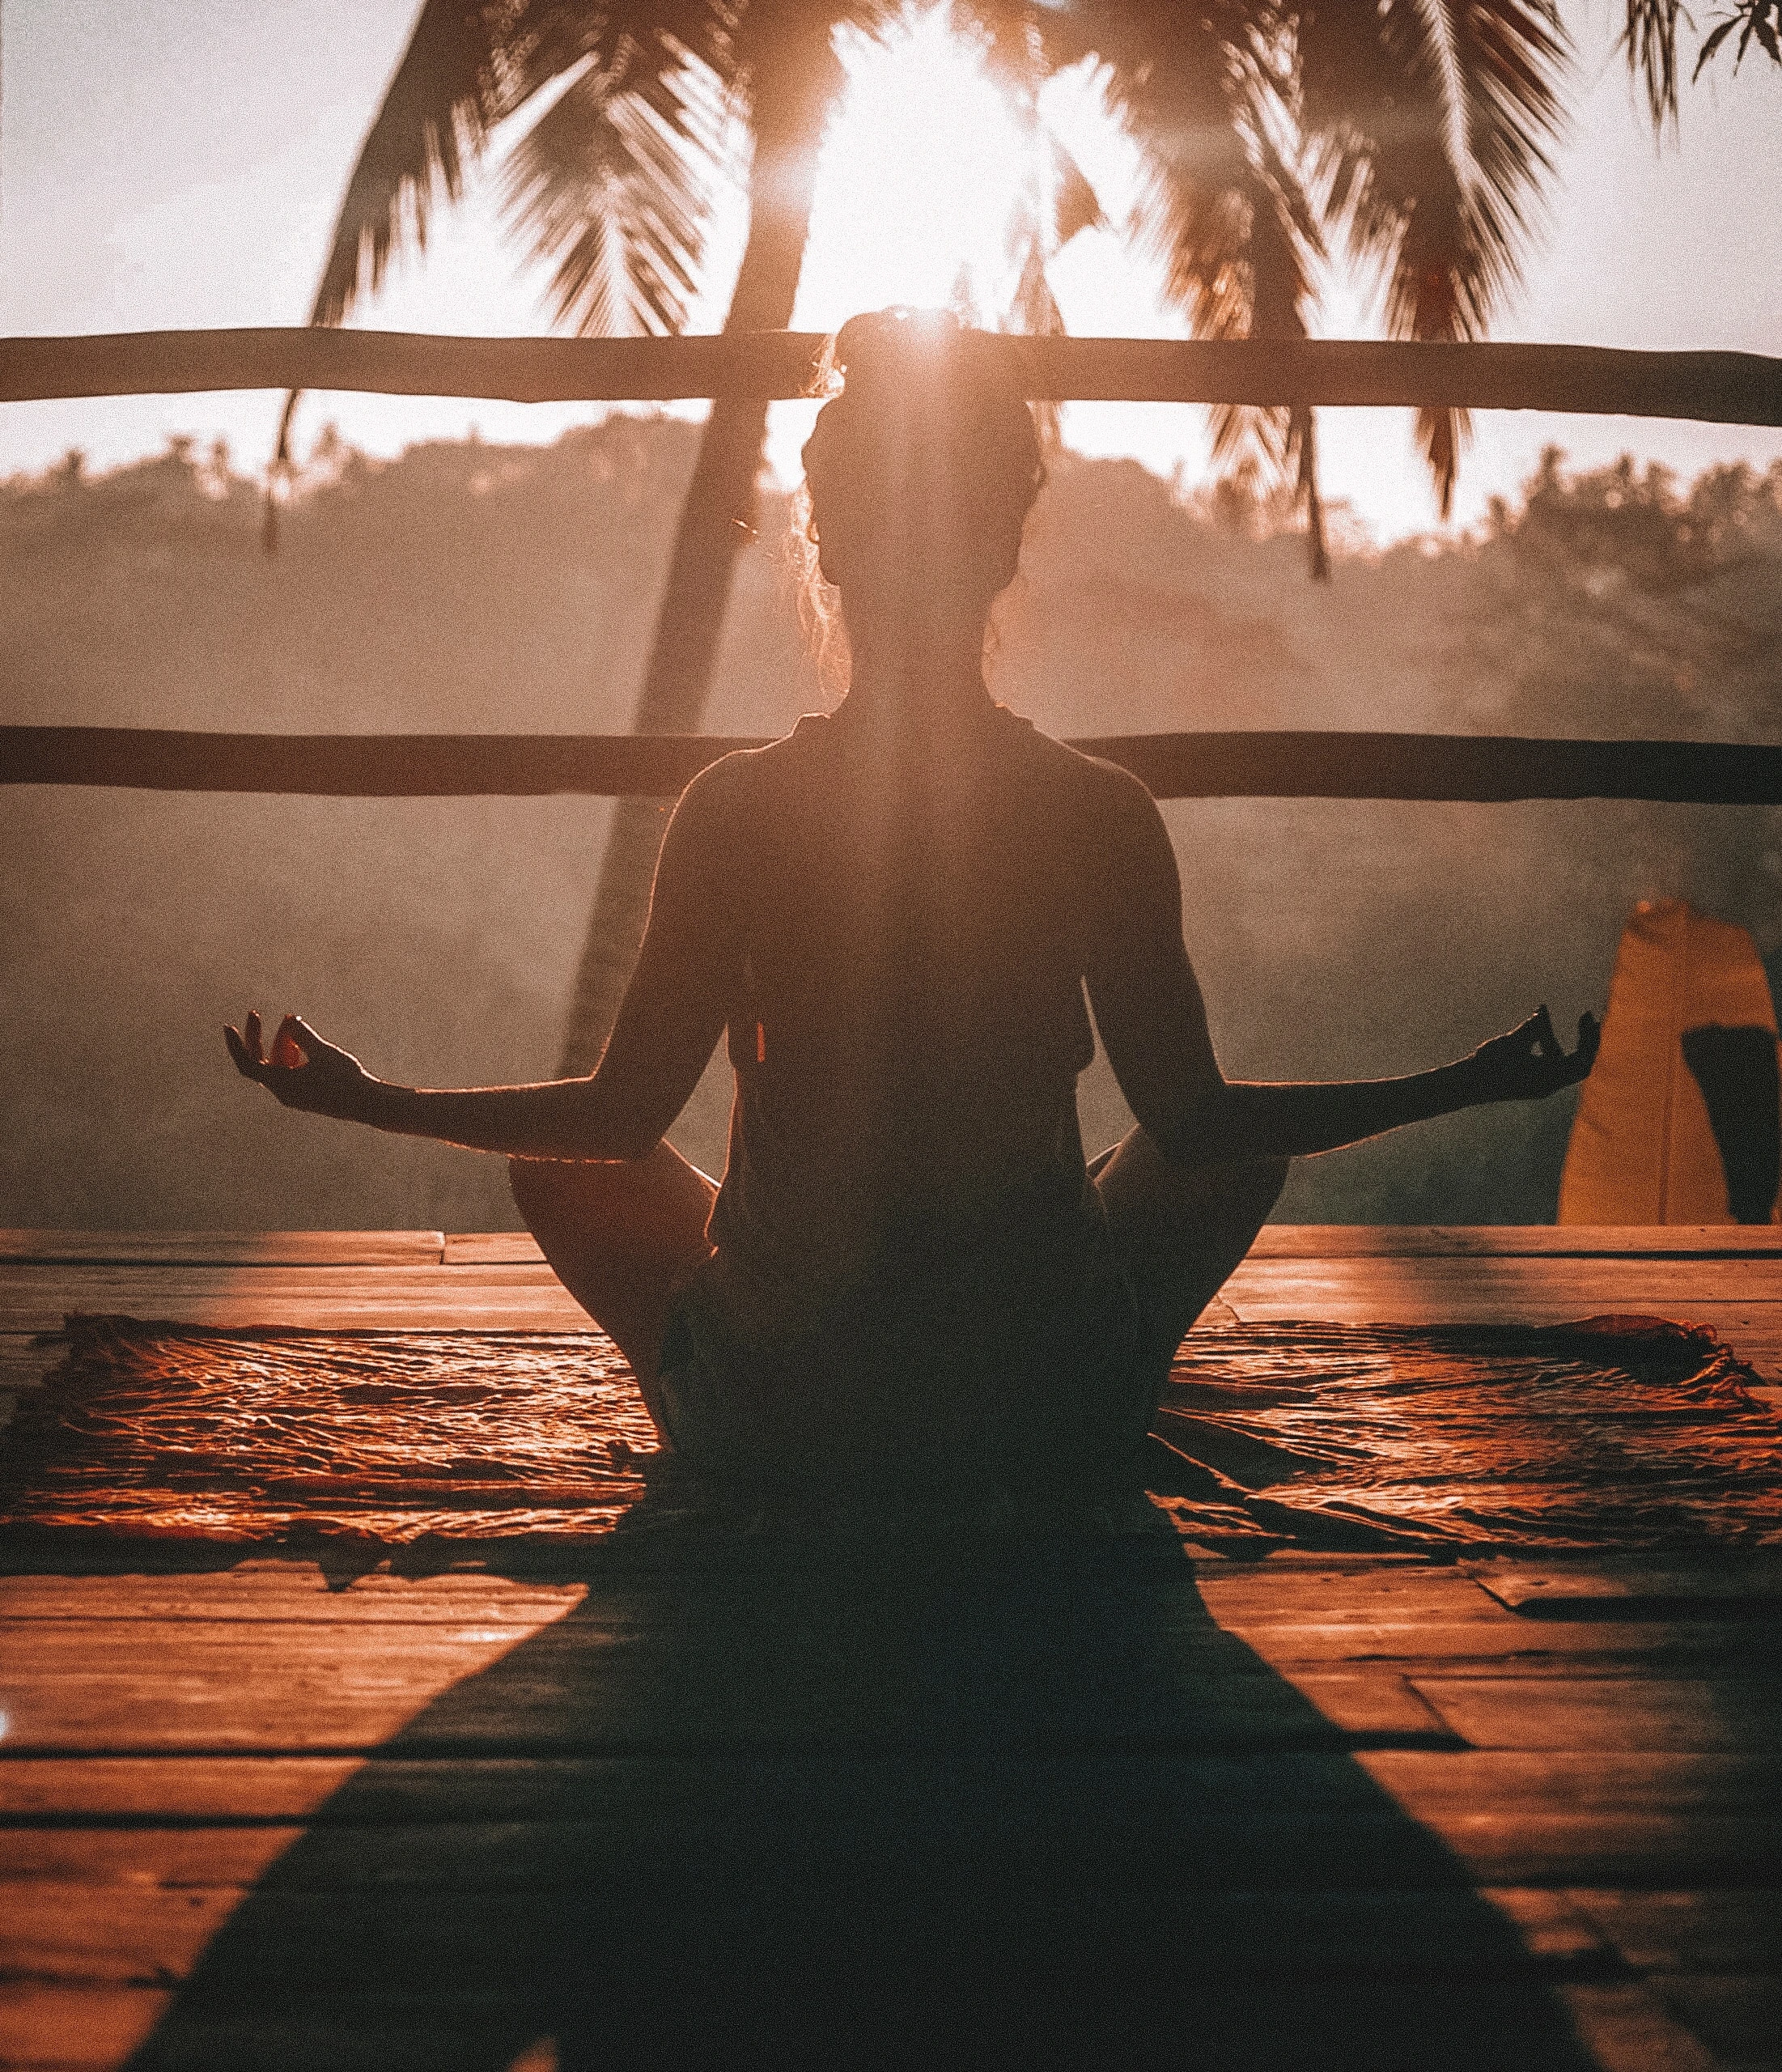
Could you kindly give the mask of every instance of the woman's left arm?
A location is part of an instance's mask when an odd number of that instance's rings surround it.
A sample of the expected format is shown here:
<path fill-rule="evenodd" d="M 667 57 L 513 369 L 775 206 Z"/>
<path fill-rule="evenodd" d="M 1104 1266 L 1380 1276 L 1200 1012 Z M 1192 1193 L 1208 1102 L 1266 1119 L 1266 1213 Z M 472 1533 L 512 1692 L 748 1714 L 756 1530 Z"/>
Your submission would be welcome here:
<path fill-rule="evenodd" d="M 257 1012 L 224 1033 L 235 1067 L 291 1109 L 512 1157 L 575 1161 L 617 1160 L 646 1157 L 681 1111 L 709 1060 L 724 1024 L 733 939 L 723 912 L 720 835 L 728 783 L 715 766 L 694 782 L 674 812 L 659 860 L 647 928 L 633 976 L 599 1067 L 588 1076 L 528 1085 L 462 1089 L 420 1089 L 380 1081 L 293 1014 L 285 1017 L 267 1051 Z"/>

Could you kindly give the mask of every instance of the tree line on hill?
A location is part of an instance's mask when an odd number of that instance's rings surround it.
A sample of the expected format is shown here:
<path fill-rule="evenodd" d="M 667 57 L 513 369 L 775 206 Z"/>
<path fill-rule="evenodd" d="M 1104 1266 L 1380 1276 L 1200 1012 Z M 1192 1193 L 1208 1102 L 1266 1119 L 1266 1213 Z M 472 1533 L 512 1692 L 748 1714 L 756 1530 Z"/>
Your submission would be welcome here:
<path fill-rule="evenodd" d="M 387 1075 L 432 1085 L 534 1077 L 549 1071 L 612 806 L 595 800 L 355 801 L 14 789 L 0 808 L 5 1165 L 0 1221 L 85 1227 L 511 1226 L 499 1162 L 282 1115 L 234 1079 L 219 1033 L 244 1006 L 296 1007 Z M 1219 728 L 1323 727 L 1782 740 L 1782 469 L 1718 468 L 1687 486 L 1634 463 L 1573 474 L 1558 453 L 1469 541 L 1339 550 L 1331 585 L 1305 582 L 1301 545 L 1241 489 L 1186 501 L 1135 464 L 1060 455 L 1032 524 L 1023 573 L 1000 610 L 991 664 L 995 693 L 1059 734 Z M 296 487 L 278 558 L 261 555 L 257 488 L 195 444 L 100 475 L 78 464 L 0 485 L 7 720 L 296 731 L 618 732 L 626 727 L 698 431 L 679 420 L 617 414 L 541 448 L 439 442 L 377 463 L 325 437 Z M 1227 1072 L 1246 1077 L 1364 1076 L 1409 1069 L 1458 1053 L 1547 998 L 1559 1017 L 1602 1002 L 1624 916 L 1640 897 L 1682 896 L 1782 948 L 1782 813 L 1615 804 L 1474 806 L 1259 800 L 1182 802 L 1165 809 L 1182 864 L 1186 925 Z M 1298 1167 L 1278 1213 L 1291 1221 L 1511 1221 L 1551 1218 L 1569 1105 L 1455 1118 Z M 715 732 L 773 733 L 830 698 L 800 637 L 779 498 L 770 495 L 727 622 L 708 724 Z M 676 1136 L 702 1163 L 721 1161 L 727 1086 L 714 1070 Z M 1125 1127 L 1118 1096 L 1099 1059 L 1082 1093 L 1092 1149 Z"/>

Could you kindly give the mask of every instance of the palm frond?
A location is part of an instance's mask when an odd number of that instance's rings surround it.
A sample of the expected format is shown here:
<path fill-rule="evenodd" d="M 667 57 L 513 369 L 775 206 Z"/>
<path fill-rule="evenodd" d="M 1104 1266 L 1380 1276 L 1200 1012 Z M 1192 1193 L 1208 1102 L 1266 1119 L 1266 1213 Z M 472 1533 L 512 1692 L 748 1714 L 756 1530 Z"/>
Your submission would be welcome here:
<path fill-rule="evenodd" d="M 1250 316 L 1249 284 L 1243 269 L 1250 218 L 1250 163 L 1233 119 L 1240 51 L 1211 17 L 1186 10 L 1144 21 L 1142 11 L 1121 5 L 1107 8 L 1099 49 L 1108 66 L 1107 100 L 1144 154 L 1146 184 L 1128 231 L 1135 244 L 1161 261 L 1165 299 L 1186 314 L 1195 334 L 1210 338 L 1247 336 Z"/>
<path fill-rule="evenodd" d="M 1689 18 L 1681 0 L 1626 0 L 1624 25 L 1619 44 L 1636 80 L 1644 87 L 1653 130 L 1661 132 L 1667 121 L 1674 124 L 1678 113 L 1678 30 Z"/>
<path fill-rule="evenodd" d="M 1323 0 L 1299 25 L 1295 107 L 1333 218 L 1343 223 L 1351 252 L 1386 274 L 1386 325 L 1393 337 L 1421 342 L 1461 342 L 1479 338 L 1517 278 L 1540 186 L 1553 171 L 1551 148 L 1563 125 L 1559 94 L 1570 48 L 1551 0 Z M 1449 515 L 1466 420 L 1464 412 L 1425 410 L 1419 416 L 1419 437 L 1435 478 L 1443 516 Z"/>
<path fill-rule="evenodd" d="M 1081 232 L 1105 227 L 1107 219 L 1094 186 L 1073 155 L 1054 135 L 1048 139 L 1050 150 L 1053 200 L 1050 234 L 1054 250 L 1061 249 Z"/>
<path fill-rule="evenodd" d="M 953 32 L 978 49 L 988 77 L 1013 106 L 1030 106 L 1036 102 L 1038 88 L 1051 66 L 1031 0 L 953 0 L 948 12 Z"/>
<path fill-rule="evenodd" d="M 359 298 L 379 288 L 394 253 L 407 241 L 424 249 L 433 208 L 461 197 L 468 165 L 486 148 L 490 132 L 541 91 L 583 66 L 611 73 L 626 53 L 668 46 L 721 79 L 726 77 L 739 0 L 624 0 L 602 6 L 592 0 L 424 0 L 415 27 L 349 178 L 317 289 L 310 321 L 330 325 L 343 321 Z"/>
<path fill-rule="evenodd" d="M 462 193 L 466 163 L 482 151 L 490 131 L 515 105 L 515 81 L 509 53 L 511 8 L 486 0 L 424 0 L 414 31 L 363 144 L 343 196 L 309 321 L 316 325 L 339 325 L 362 292 L 376 291 L 397 244 L 408 235 L 424 248 L 432 206 L 439 194 L 455 201 Z"/>
<path fill-rule="evenodd" d="M 1634 79 L 1644 88 L 1654 131 L 1661 137 L 1668 123 L 1674 129 L 1678 116 L 1680 68 L 1678 50 L 1680 28 L 1694 22 L 1682 0 L 1626 0 L 1623 29 L 1619 42 Z M 1739 34 L 1733 62 L 1735 74 L 1754 40 L 1778 66 L 1782 66 L 1782 0 L 1736 0 L 1736 4 L 1718 16 L 1701 41 L 1690 78 L 1693 85 L 1736 31 Z"/>
<path fill-rule="evenodd" d="M 480 154 L 493 127 L 520 104 L 521 91 L 514 62 L 516 15 L 562 15 L 564 8 L 512 0 L 424 0 L 415 28 L 359 153 L 338 211 L 308 321 L 314 325 L 338 325 L 363 294 L 380 287 L 396 248 L 407 236 L 424 248 L 431 209 L 440 193 L 450 202 L 462 195 L 466 162 Z M 290 480 L 291 427 L 301 391 L 291 391 L 281 412 L 265 503 L 261 544 L 271 554 L 278 539 L 278 489 Z"/>
<path fill-rule="evenodd" d="M 1754 40 L 1774 63 L 1782 66 L 1782 0 L 1741 0 L 1733 11 L 1720 18 L 1703 42 L 1691 76 L 1693 83 L 1736 28 L 1741 32 L 1733 62 L 1735 74 Z"/>
<path fill-rule="evenodd" d="M 660 34 L 648 40 L 627 38 L 607 69 L 583 69 L 514 148 L 505 171 L 504 206 L 508 220 L 539 255 L 556 261 L 551 287 L 554 316 L 581 332 L 675 332 L 683 328 L 697 287 L 714 187 L 725 163 L 726 126 L 722 84 L 707 66 Z"/>
<path fill-rule="evenodd" d="M 1148 182 L 1131 234 L 1162 261 L 1164 296 L 1200 338 L 1288 340 L 1305 338 L 1313 295 L 1311 269 L 1324 252 L 1316 213 L 1297 171 L 1281 148 L 1280 85 L 1271 27 L 1256 8 L 1232 5 L 1218 11 L 1135 20 L 1132 6 L 1122 6 L 1100 49 L 1105 58 L 1112 47 L 1109 97 L 1144 152 Z M 1290 482 L 1307 510 L 1311 572 L 1321 580 L 1330 573 L 1317 481 L 1315 434 L 1309 410 L 1230 405 L 1211 413 L 1211 457 L 1222 475 Z"/>
<path fill-rule="evenodd" d="M 1307 316 L 1313 299 L 1309 261 L 1322 256 L 1322 246 L 1304 190 L 1265 136 L 1254 142 L 1245 249 L 1240 278 L 1247 279 L 1249 311 L 1244 336 L 1260 340 L 1299 340 L 1308 335 Z M 1225 473 L 1259 473 L 1279 483 L 1292 482 L 1294 499 L 1305 508 L 1309 567 L 1313 580 L 1329 580 L 1330 573 L 1317 472 L 1315 422 L 1310 406 L 1271 407 L 1226 405 L 1211 413 L 1212 456 Z"/>

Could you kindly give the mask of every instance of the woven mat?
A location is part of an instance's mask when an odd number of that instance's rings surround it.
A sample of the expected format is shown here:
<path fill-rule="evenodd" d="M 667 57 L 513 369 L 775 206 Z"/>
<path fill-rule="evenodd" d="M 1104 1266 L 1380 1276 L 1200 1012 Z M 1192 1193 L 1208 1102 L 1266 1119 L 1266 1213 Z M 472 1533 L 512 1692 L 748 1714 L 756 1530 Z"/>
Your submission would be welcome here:
<path fill-rule="evenodd" d="M 1283 1323 L 1195 1333 L 1177 1364 L 1148 1448 L 1153 1501 L 1191 1542 L 1240 1555 L 1282 1546 L 1415 1551 L 1746 1548 L 1782 1543 L 1782 1422 L 1712 1332 L 1645 1318 L 1603 1318 L 1561 1327 L 1432 1329 Z M 238 1331 L 74 1317 L 61 1335 L 64 1360 L 21 1403 L 0 1443 L 0 1529 L 78 1529 L 129 1538 L 276 1543 L 336 1535 L 387 1543 L 604 1537 L 641 1514 L 656 1435 L 620 1356 L 596 1333 Z"/>

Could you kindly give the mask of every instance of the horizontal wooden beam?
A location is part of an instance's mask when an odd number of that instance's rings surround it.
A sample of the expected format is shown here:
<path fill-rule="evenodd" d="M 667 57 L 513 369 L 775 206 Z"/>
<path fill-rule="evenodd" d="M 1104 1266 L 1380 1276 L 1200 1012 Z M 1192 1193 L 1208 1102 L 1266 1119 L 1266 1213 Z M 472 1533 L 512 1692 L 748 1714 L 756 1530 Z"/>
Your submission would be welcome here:
<path fill-rule="evenodd" d="M 634 796 L 672 797 L 703 767 L 733 749 L 762 745 L 761 740 L 687 736 L 313 735 L 209 732 L 73 726 L 0 728 L 0 783 L 40 783 L 142 789 L 354 797 Z"/>
<path fill-rule="evenodd" d="M 705 766 L 732 750 L 762 745 L 756 738 L 685 736 L 333 735 L 235 734 L 130 728 L 14 726 L 0 728 L 0 783 L 360 797 L 584 795 L 672 797 Z M 1326 732 L 1245 732 L 1087 737 L 1073 745 L 1131 770 L 1159 799 L 1255 797 L 1495 802 L 1594 798 L 1715 805 L 1782 805 L 1782 745 Z"/>
<path fill-rule="evenodd" d="M 483 338 L 309 328 L 165 332 L 0 339 L 0 401 L 293 388 L 540 401 L 687 400 L 744 394 L 786 398 L 807 393 L 822 334 L 781 333 L 658 338 Z M 1344 340 L 1277 343 L 1088 338 L 1007 340 L 1016 376 L 1033 399 L 1389 406 L 1436 405 L 1782 426 L 1782 359 L 1729 351 L 1652 352 L 1546 344 L 1421 345 Z"/>

